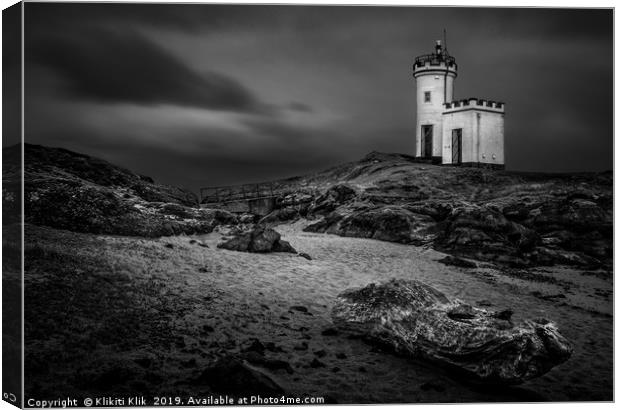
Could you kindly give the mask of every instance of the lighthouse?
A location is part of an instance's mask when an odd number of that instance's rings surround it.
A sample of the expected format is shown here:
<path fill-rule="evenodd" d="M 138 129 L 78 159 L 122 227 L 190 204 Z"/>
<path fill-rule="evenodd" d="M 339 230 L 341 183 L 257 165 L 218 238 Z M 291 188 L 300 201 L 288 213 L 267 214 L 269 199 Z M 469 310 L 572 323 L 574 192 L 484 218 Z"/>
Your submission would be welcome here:
<path fill-rule="evenodd" d="M 441 163 L 442 153 L 442 116 L 446 103 L 453 100 L 454 81 L 457 75 L 457 65 L 454 57 L 450 56 L 439 39 L 436 43 L 434 52 L 416 57 L 412 72 L 416 82 L 417 117 L 416 136 L 416 157 L 432 160 L 437 163 Z"/>
<path fill-rule="evenodd" d="M 413 67 L 413 75 L 415 79 L 417 108 L 416 112 L 415 157 L 437 164 L 480 166 L 504 169 L 504 124 L 505 104 L 497 101 L 475 98 L 454 100 L 454 82 L 457 76 L 457 66 L 455 58 L 449 55 L 444 43 L 437 39 L 434 52 L 416 57 Z"/>

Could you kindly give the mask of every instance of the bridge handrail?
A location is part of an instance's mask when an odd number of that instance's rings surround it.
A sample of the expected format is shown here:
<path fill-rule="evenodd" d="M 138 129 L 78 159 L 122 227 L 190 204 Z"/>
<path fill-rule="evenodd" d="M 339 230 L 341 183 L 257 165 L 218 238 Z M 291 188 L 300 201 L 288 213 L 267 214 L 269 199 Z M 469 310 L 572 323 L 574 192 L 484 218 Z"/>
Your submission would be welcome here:
<path fill-rule="evenodd" d="M 200 189 L 200 203 L 219 203 L 240 200 L 256 199 L 266 197 L 273 197 L 277 193 L 283 192 L 284 190 L 276 188 L 272 182 L 268 182 L 266 183 L 257 183 L 251 184 L 233 185 L 206 187 Z"/>

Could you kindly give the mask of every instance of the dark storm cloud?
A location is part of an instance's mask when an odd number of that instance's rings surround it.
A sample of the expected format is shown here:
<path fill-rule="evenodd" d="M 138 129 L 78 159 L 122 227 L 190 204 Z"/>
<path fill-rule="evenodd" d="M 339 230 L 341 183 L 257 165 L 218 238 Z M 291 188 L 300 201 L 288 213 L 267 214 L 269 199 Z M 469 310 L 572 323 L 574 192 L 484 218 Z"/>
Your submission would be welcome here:
<path fill-rule="evenodd" d="M 141 104 L 165 104 L 195 106 L 216 109 L 247 111 L 257 110 L 259 104 L 251 93 L 239 83 L 224 75 L 212 72 L 201 74 L 196 73 L 179 60 L 135 31 L 127 30 L 108 30 L 92 27 L 81 27 L 75 31 L 51 33 L 28 40 L 27 62 L 42 65 L 49 68 L 62 77 L 66 84 L 66 90 L 74 97 L 98 101 L 119 102 L 129 102 Z"/>
<path fill-rule="evenodd" d="M 506 101 L 506 156 L 508 169 L 542 171 L 600 170 L 613 167 L 613 13 L 609 10 L 564 9 L 273 6 L 174 4 L 90 4 L 26 3 L 27 52 L 26 89 L 27 138 L 36 143 L 62 146 L 109 159 L 165 182 L 192 186 L 255 181 L 304 173 L 356 159 L 373 150 L 410 153 L 414 152 L 415 118 L 415 81 L 410 73 L 413 57 L 432 51 L 433 43 L 447 28 L 449 48 L 460 66 L 455 85 L 455 98 L 478 97 Z"/>
<path fill-rule="evenodd" d="M 306 104 L 299 102 L 292 102 L 288 105 L 288 109 L 293 111 L 304 112 L 311 112 L 313 111 L 312 107 L 307 104 Z"/>

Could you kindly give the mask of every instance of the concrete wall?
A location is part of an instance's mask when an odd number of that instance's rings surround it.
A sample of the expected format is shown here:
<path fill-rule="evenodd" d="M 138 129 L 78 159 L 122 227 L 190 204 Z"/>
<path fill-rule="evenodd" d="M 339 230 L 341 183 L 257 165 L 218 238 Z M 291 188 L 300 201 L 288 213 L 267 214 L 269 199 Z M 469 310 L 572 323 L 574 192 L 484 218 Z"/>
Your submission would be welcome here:
<path fill-rule="evenodd" d="M 503 103 L 500 109 L 496 106 L 486 108 L 473 104 L 467 107 L 453 107 L 445 111 L 443 115 L 442 164 L 452 164 L 452 129 L 462 128 L 462 163 L 476 163 L 500 165 L 504 165 L 504 114 Z"/>
<path fill-rule="evenodd" d="M 416 79 L 416 95 L 417 111 L 416 134 L 416 143 L 415 156 L 422 156 L 422 125 L 433 125 L 433 156 L 441 157 L 442 153 L 442 114 L 445 109 L 444 105 L 444 88 L 446 91 L 446 101 L 450 101 L 453 99 L 454 85 L 454 80 L 456 76 L 456 72 L 454 67 L 450 68 L 446 77 L 446 68 L 445 63 L 437 66 L 427 66 L 420 68 L 415 68 L 414 75 Z M 425 102 L 424 100 L 425 92 L 431 92 L 431 102 Z M 445 81 L 446 87 L 443 86 Z"/>

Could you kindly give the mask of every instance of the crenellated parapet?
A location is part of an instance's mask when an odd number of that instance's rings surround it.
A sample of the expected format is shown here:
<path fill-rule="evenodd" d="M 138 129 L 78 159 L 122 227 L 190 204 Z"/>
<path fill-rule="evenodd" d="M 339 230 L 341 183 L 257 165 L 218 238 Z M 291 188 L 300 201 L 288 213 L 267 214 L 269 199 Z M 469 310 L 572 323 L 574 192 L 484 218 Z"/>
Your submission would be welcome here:
<path fill-rule="evenodd" d="M 455 58 L 445 53 L 439 54 L 427 54 L 416 57 L 413 66 L 413 76 L 416 77 L 423 74 L 431 74 L 436 73 L 449 74 L 456 77 L 458 68 L 456 63 Z"/>
<path fill-rule="evenodd" d="M 466 109 L 482 109 L 496 112 L 501 113 L 505 112 L 505 103 L 496 101 L 476 98 L 469 98 L 467 99 L 457 100 L 445 103 L 444 104 L 445 109 L 445 113 Z"/>

